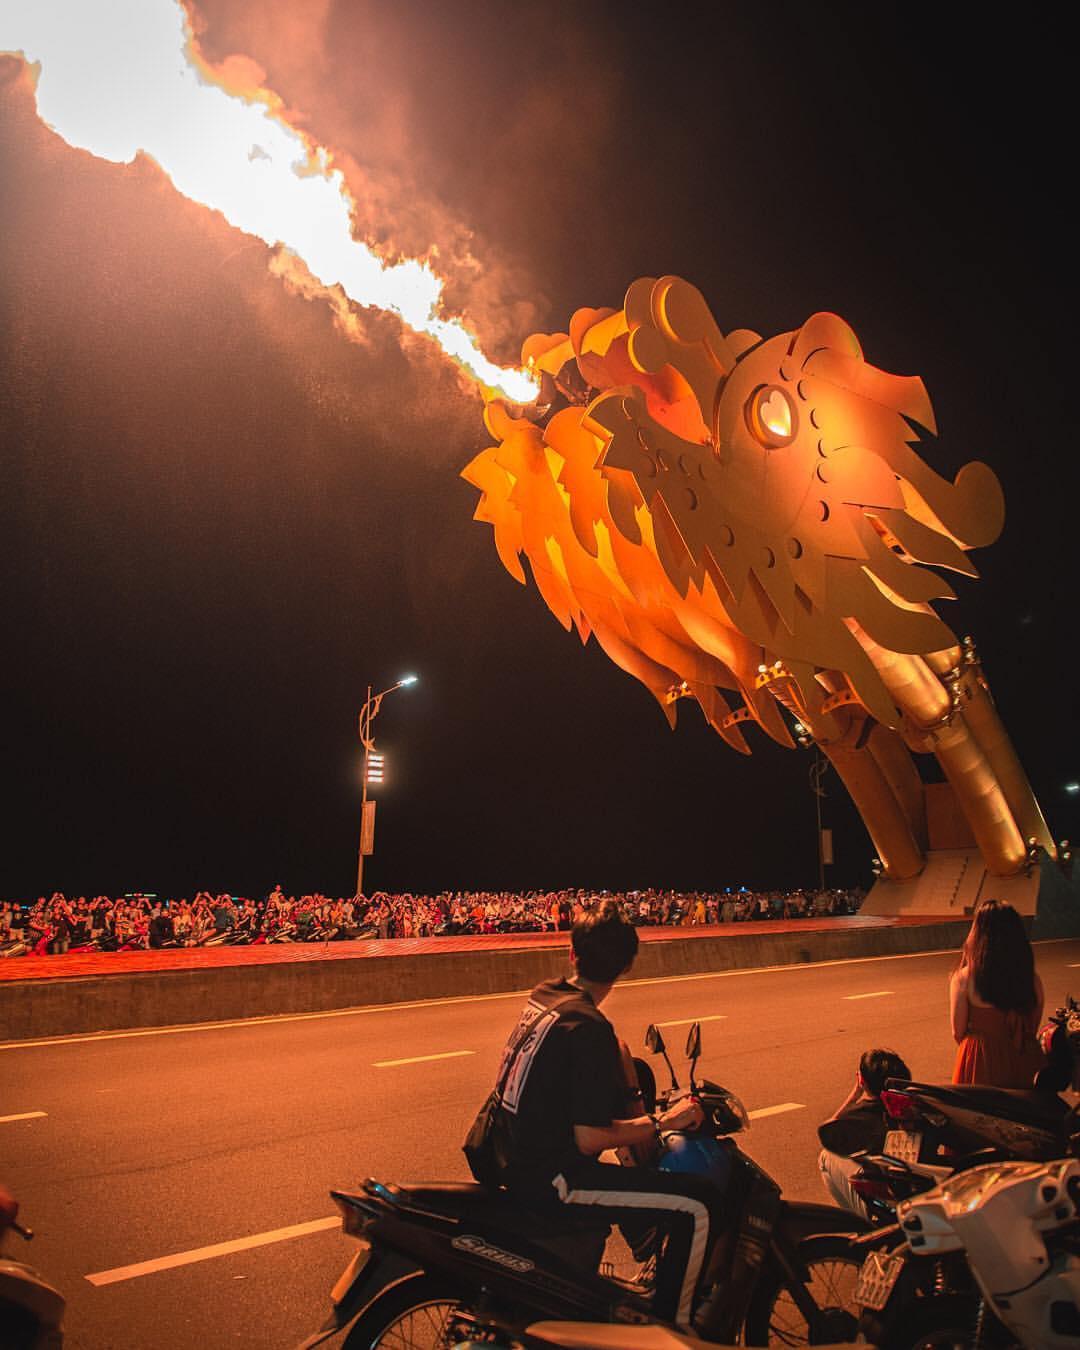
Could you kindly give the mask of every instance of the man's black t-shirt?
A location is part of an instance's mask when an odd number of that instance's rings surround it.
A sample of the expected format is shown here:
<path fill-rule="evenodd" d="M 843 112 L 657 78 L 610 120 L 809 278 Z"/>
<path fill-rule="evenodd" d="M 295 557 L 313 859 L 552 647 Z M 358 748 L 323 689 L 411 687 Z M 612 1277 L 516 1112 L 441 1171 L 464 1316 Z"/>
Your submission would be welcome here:
<path fill-rule="evenodd" d="M 823 1147 L 833 1153 L 849 1156 L 860 1150 L 879 1152 L 884 1149 L 887 1127 L 885 1115 L 880 1101 L 863 1099 L 846 1108 L 837 1118 L 823 1123 L 818 1129 L 819 1139 Z"/>
<path fill-rule="evenodd" d="M 606 1126 L 621 1114 L 626 1092 L 617 1040 L 613 1028 L 588 995 L 564 977 L 542 983 L 534 990 L 504 1050 L 497 1082 L 511 1063 L 500 1098 L 501 1122 L 513 1161 L 505 1180 L 510 1184 L 544 1184 L 583 1159 L 573 1140 L 574 1125 Z"/>

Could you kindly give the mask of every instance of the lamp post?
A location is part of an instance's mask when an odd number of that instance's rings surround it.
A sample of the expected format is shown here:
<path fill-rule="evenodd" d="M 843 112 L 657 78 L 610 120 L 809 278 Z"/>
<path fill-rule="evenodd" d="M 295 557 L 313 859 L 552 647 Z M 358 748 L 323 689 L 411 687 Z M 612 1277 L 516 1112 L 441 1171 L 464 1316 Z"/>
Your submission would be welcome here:
<path fill-rule="evenodd" d="M 827 795 L 824 786 L 824 778 L 828 768 L 828 762 L 821 753 L 820 749 L 815 744 L 815 757 L 810 769 L 809 778 L 810 787 L 815 797 L 818 852 L 818 869 L 819 891 L 825 891 L 826 840 L 822 825 L 822 799 Z M 827 861 L 832 862 L 831 855 Z"/>
<path fill-rule="evenodd" d="M 374 801 L 368 802 L 368 782 L 382 781 L 382 756 L 375 756 L 372 732 L 372 724 L 381 707 L 382 700 L 393 691 L 417 683 L 417 675 L 406 675 L 393 685 L 374 695 L 370 684 L 367 688 L 367 696 L 358 718 L 359 735 L 364 749 L 362 779 L 362 802 L 360 839 L 358 851 L 356 894 L 363 894 L 363 879 L 364 857 L 373 853 L 374 835 Z M 373 755 L 379 764 L 378 773 L 373 776 Z"/>
<path fill-rule="evenodd" d="M 809 770 L 809 786 L 815 798 L 817 837 L 819 891 L 824 891 L 825 869 L 826 862 L 832 863 L 831 833 L 828 840 L 828 856 L 826 856 L 826 834 L 823 830 L 821 800 L 827 795 L 824 786 L 824 781 L 829 765 L 808 728 L 803 722 L 797 720 L 794 725 L 794 730 L 798 744 L 803 748 L 814 748 L 814 758 Z"/>

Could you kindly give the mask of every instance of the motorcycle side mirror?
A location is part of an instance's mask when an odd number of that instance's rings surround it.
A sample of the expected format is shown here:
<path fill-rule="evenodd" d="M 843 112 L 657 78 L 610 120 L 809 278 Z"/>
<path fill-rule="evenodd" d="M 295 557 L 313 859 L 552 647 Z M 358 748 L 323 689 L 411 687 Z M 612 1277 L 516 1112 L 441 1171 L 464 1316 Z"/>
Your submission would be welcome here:
<path fill-rule="evenodd" d="M 690 1068 L 689 1072 L 691 1089 L 694 1089 L 694 1072 L 696 1064 L 701 1054 L 701 1034 L 700 1023 L 694 1022 L 690 1029 L 687 1038 L 685 1052 L 690 1062 Z"/>
<path fill-rule="evenodd" d="M 697 1061 L 701 1054 L 701 1034 L 700 1023 L 695 1022 L 691 1027 L 687 1037 L 685 1052 L 687 1058 Z"/>
<path fill-rule="evenodd" d="M 645 1038 L 646 1046 L 650 1053 L 661 1055 L 664 1059 L 671 1077 L 672 1089 L 678 1089 L 678 1082 L 671 1062 L 667 1054 L 665 1042 L 659 1027 L 651 1023 L 647 1029 Z"/>

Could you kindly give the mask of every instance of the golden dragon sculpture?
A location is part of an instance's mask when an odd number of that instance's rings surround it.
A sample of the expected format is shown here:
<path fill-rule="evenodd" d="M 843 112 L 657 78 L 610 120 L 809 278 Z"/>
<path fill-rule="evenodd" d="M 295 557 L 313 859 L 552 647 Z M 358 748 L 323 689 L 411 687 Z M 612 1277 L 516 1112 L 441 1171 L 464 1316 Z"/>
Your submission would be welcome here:
<path fill-rule="evenodd" d="M 917 451 L 924 432 L 937 433 L 932 408 L 921 378 L 892 375 L 867 363 L 853 330 L 835 314 L 817 312 L 795 331 L 764 339 L 748 329 L 722 333 L 698 289 L 670 276 L 633 282 L 621 310 L 579 309 L 564 333 L 531 335 L 522 359 L 541 378 L 541 396 L 527 408 L 489 401 L 484 420 L 496 443 L 473 459 L 462 475 L 482 493 L 475 518 L 490 524 L 506 570 L 524 584 L 523 554 L 550 611 L 650 689 L 673 725 L 679 699 L 696 699 L 707 721 L 731 747 L 748 754 L 745 727 L 752 722 L 782 745 L 813 739 L 836 768 L 868 827 L 887 876 L 908 879 L 922 871 L 933 832 L 923 783 L 912 754 L 935 755 L 990 872 L 1003 877 L 1025 868 L 1034 842 L 1053 856 L 1055 843 L 995 709 L 971 639 L 959 641 L 931 606 L 955 595 L 936 568 L 976 577 L 968 552 L 997 538 L 1005 515 L 999 480 L 982 462 L 968 463 L 949 483 Z"/>

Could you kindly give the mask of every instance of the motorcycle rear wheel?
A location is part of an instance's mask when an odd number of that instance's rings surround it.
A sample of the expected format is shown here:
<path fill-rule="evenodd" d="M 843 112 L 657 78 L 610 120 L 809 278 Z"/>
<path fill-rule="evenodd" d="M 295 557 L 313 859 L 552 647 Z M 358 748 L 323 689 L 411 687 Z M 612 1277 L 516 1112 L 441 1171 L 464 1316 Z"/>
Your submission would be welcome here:
<path fill-rule="evenodd" d="M 427 1275 L 422 1275 L 395 1286 L 376 1298 L 357 1320 L 344 1343 L 344 1350 L 442 1350 L 449 1345 L 447 1332 L 454 1315 L 466 1307 L 460 1296 L 452 1292 L 447 1285 Z"/>
<path fill-rule="evenodd" d="M 746 1318 L 745 1343 L 751 1346 L 809 1346 L 853 1342 L 856 1337 L 860 1310 L 852 1298 L 863 1258 L 853 1252 L 846 1237 L 839 1235 L 822 1235 L 808 1238 L 800 1249 L 800 1254 L 810 1273 L 807 1289 L 820 1310 L 820 1321 L 812 1330 L 797 1307 L 778 1270 L 770 1266 L 763 1272 Z"/>

